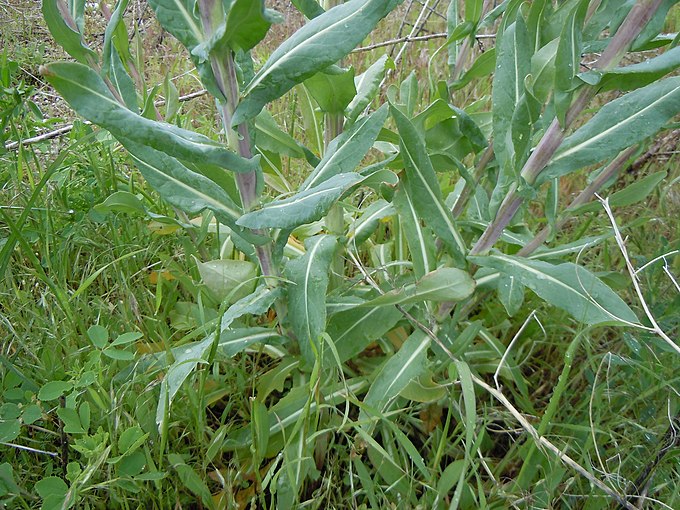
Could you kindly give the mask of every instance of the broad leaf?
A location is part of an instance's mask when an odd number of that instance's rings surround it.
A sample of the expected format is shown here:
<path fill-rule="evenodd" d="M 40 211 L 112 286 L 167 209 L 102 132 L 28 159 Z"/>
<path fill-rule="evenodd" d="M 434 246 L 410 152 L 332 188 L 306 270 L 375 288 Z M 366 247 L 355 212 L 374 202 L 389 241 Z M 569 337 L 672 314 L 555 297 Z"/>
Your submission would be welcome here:
<path fill-rule="evenodd" d="M 145 179 L 169 203 L 189 213 L 197 213 L 207 209 L 213 211 L 220 223 L 228 226 L 237 234 L 250 242 L 260 244 L 265 240 L 261 236 L 257 236 L 240 227 L 235 223 L 242 213 L 240 206 L 234 203 L 226 192 L 214 182 L 203 175 L 192 171 L 177 160 L 163 153 L 145 146 L 139 145 L 125 138 L 119 140 L 130 153 Z"/>
<path fill-rule="evenodd" d="M 376 340 L 392 329 L 402 317 L 401 312 L 395 307 L 378 307 L 366 308 L 356 307 L 351 309 L 342 311 L 334 314 L 329 318 L 327 332 L 333 341 L 335 345 L 340 361 L 343 362 L 354 357 L 367 348 L 370 343 Z M 326 356 L 330 364 L 334 358 L 331 353 L 327 351 Z"/>
<path fill-rule="evenodd" d="M 361 175 L 351 172 L 337 175 L 313 188 L 302 191 L 288 198 L 268 203 L 262 208 L 245 214 L 237 221 L 238 225 L 252 229 L 269 228 L 278 228 L 285 229 L 292 228 L 321 219 L 338 199 L 350 188 L 361 180 Z"/>
<path fill-rule="evenodd" d="M 330 265 L 337 246 L 337 241 L 334 236 L 326 235 L 320 235 L 309 238 L 305 241 L 306 252 L 302 257 L 289 261 L 285 270 L 285 276 L 291 281 L 288 287 L 289 305 L 289 318 L 301 352 L 311 367 L 320 348 L 319 339 L 326 327 L 326 291 L 328 286 Z"/>
<path fill-rule="evenodd" d="M 364 399 L 359 418 L 363 429 L 371 432 L 376 424 L 370 418 L 380 418 L 400 392 L 414 379 L 422 374 L 427 368 L 427 350 L 431 341 L 429 337 L 419 330 L 415 330 L 409 337 L 397 353 L 385 362 L 375 378 Z"/>
<path fill-rule="evenodd" d="M 235 126 L 256 116 L 267 103 L 281 96 L 294 86 L 338 61 L 346 55 L 370 33 L 380 20 L 399 4 L 402 0 L 352 0 L 329 10 L 310 21 L 277 48 L 243 92 L 243 98 L 234 115 L 232 121 Z"/>
<path fill-rule="evenodd" d="M 227 300 L 228 303 L 233 303 L 249 295 L 255 290 L 257 271 L 257 267 L 254 263 L 244 260 L 237 260 L 226 259 L 222 260 L 214 260 L 206 262 L 196 262 L 202 281 L 220 302 Z"/>
<path fill-rule="evenodd" d="M 550 164 L 541 172 L 536 180 L 536 184 L 540 184 L 556 177 L 562 176 L 585 166 L 591 165 L 614 156 L 624 149 L 641 141 L 657 132 L 670 120 L 680 112 L 680 77 L 673 77 L 654 83 L 630 93 L 603 106 L 596 115 L 563 142 Z"/>
<path fill-rule="evenodd" d="M 601 323 L 615 323 L 620 320 L 636 324 L 640 323 L 636 316 L 619 296 L 588 270 L 572 263 L 564 263 L 555 265 L 544 262 L 499 254 L 486 257 L 469 257 L 470 261 L 482 267 L 493 268 L 508 276 L 517 278 L 521 284 L 529 288 L 550 304 L 569 312 L 575 319 L 590 325 Z"/>
<path fill-rule="evenodd" d="M 359 165 L 377 138 L 379 133 L 387 118 L 388 112 L 387 107 L 383 106 L 369 116 L 362 118 L 355 122 L 349 130 L 343 132 L 330 143 L 323 158 L 299 189 L 307 190 L 319 184 L 336 175 L 354 171 Z"/>
<path fill-rule="evenodd" d="M 102 80 L 92 69 L 77 63 L 54 63 L 43 67 L 43 73 L 46 78 L 80 115 L 111 132 L 117 139 L 126 138 L 160 151 L 177 158 L 196 163 L 211 163 L 236 172 L 250 172 L 255 170 L 258 164 L 256 159 L 247 160 L 228 150 L 222 145 L 202 135 L 167 124 L 150 120 L 134 113 L 123 106 L 115 99 Z"/>
<path fill-rule="evenodd" d="M 408 284 L 401 288 L 395 289 L 360 305 L 365 307 L 412 304 L 426 301 L 443 302 L 460 301 L 467 298 L 474 292 L 475 282 L 468 273 L 459 269 L 443 267 L 430 272 L 414 283 Z"/>
<path fill-rule="evenodd" d="M 493 120 L 494 142 L 493 148 L 502 170 L 506 172 L 512 170 L 511 164 L 514 153 L 513 135 L 511 126 L 515 108 L 520 102 L 524 93 L 524 79 L 531 70 L 529 55 L 531 54 L 529 36 L 521 14 L 515 23 L 511 24 L 503 34 L 501 45 L 497 50 L 496 69 L 493 80 L 492 100 L 493 104 Z"/>
<path fill-rule="evenodd" d="M 428 225 L 450 250 L 452 255 L 460 262 L 467 250 L 464 241 L 454 223 L 453 217 L 442 201 L 440 187 L 435 172 L 426 150 L 424 141 L 409 119 L 395 107 L 391 107 L 391 113 L 396 122 L 400 137 L 400 150 L 406 171 L 406 175 L 402 179 L 403 184 L 408 189 L 416 210 L 423 221 Z"/>
<path fill-rule="evenodd" d="M 596 70 L 588 71 L 579 75 L 580 79 L 589 84 L 597 86 L 601 90 L 621 90 L 626 91 L 644 87 L 680 67 L 680 45 L 643 62 L 613 69 L 603 73 Z"/>
<path fill-rule="evenodd" d="M 334 114 L 342 114 L 349 103 L 356 94 L 354 82 L 354 69 L 350 67 L 349 69 L 343 69 L 335 65 L 329 67 L 305 80 L 304 84 L 323 112 Z"/>

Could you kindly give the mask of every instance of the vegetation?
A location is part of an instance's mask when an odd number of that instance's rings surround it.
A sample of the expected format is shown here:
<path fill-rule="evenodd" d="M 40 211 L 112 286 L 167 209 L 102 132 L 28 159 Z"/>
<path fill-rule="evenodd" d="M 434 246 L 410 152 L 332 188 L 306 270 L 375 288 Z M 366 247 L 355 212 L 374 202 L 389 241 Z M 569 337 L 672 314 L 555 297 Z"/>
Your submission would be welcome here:
<path fill-rule="evenodd" d="M 678 331 L 680 327 L 680 197 L 674 147 L 680 110 L 680 53 L 675 0 L 510 0 L 503 1 L 297 0 L 272 6 L 262 0 L 43 0 L 41 14 L 31 2 L 2 2 L 4 50 L 0 59 L 0 176 L 0 453 L 0 508 L 465 508 L 676 508 L 680 507 Z"/>

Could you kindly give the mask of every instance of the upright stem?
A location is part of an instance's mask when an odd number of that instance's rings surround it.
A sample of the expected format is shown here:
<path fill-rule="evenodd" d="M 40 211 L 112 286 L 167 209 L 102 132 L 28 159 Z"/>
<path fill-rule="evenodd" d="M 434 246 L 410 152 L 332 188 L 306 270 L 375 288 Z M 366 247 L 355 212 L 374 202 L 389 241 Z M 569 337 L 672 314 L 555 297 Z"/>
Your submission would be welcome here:
<path fill-rule="evenodd" d="M 218 106 L 222 119 L 224 129 L 229 147 L 243 157 L 249 159 L 253 156 L 249 131 L 247 124 L 243 123 L 238 126 L 236 131 L 231 127 L 233 115 L 239 100 L 239 88 L 233 52 L 228 49 L 222 58 L 212 54 L 210 58 L 211 65 L 216 82 L 226 101 L 218 101 Z M 244 173 L 236 173 L 236 181 L 244 211 L 248 210 L 258 203 L 257 188 L 257 181 L 258 177 L 255 171 Z M 216 12 L 221 13 L 222 5 L 218 0 L 199 0 L 199 6 L 204 32 L 207 37 L 211 36 L 215 27 L 214 23 L 220 19 Z M 263 276 L 276 276 L 277 272 L 273 264 L 270 244 L 255 247 Z M 265 231 L 257 230 L 254 233 L 265 235 Z"/>
<path fill-rule="evenodd" d="M 537 178 L 552 158 L 564 139 L 568 129 L 573 122 L 580 114 L 596 93 L 597 89 L 591 86 L 584 86 L 579 93 L 569 109 L 566 116 L 564 126 L 560 126 L 559 121 L 555 118 L 521 171 L 521 176 L 530 185 L 534 184 Z M 616 66 L 632 43 L 660 6 L 663 0 L 641 0 L 632 9 L 599 59 L 594 65 L 595 69 L 606 70 Z M 522 204 L 524 199 L 519 196 L 515 185 L 508 193 L 500 207 L 495 219 L 487 228 L 470 252 L 471 256 L 487 252 L 495 243 L 514 216 Z"/>

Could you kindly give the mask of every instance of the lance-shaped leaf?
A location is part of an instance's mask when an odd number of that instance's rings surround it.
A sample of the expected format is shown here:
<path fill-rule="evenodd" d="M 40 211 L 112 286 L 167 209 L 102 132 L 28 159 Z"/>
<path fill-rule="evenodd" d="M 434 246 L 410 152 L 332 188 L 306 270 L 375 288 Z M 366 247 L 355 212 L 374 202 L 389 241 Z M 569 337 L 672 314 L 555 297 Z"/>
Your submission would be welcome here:
<path fill-rule="evenodd" d="M 384 77 L 386 69 L 390 68 L 394 68 L 394 63 L 387 55 L 383 55 L 362 74 L 354 78 L 354 83 L 356 90 L 356 94 L 347 107 L 346 116 L 349 122 L 353 123 L 368 106 L 377 94 L 381 82 Z"/>
<path fill-rule="evenodd" d="M 519 104 L 524 93 L 524 79 L 531 70 L 531 62 L 529 57 L 531 53 L 531 46 L 528 31 L 521 15 L 519 15 L 516 22 L 511 24 L 503 34 L 496 60 L 496 71 L 494 75 L 492 95 L 493 109 L 494 151 L 499 162 L 501 169 L 509 168 L 514 154 L 514 148 L 511 125 L 516 106 Z"/>
<path fill-rule="evenodd" d="M 263 110 L 255 120 L 255 143 L 257 147 L 278 154 L 296 158 L 303 158 L 308 157 L 309 150 L 304 147 L 291 136 L 280 128 L 275 120 L 267 110 Z"/>
<path fill-rule="evenodd" d="M 572 263 L 564 263 L 556 265 L 544 262 L 499 254 L 486 257 L 469 257 L 470 261 L 480 266 L 497 269 L 503 274 L 517 278 L 520 283 L 534 291 L 537 295 L 549 303 L 570 313 L 575 319 L 590 325 L 601 323 L 615 323 L 619 320 L 639 324 L 637 317 L 622 299 L 587 269 Z"/>
<path fill-rule="evenodd" d="M 395 307 L 376 307 L 368 308 L 357 307 L 342 311 L 334 314 L 329 318 L 327 332 L 333 341 L 341 363 L 352 358 L 367 348 L 370 343 L 378 339 L 393 328 L 402 317 L 401 312 Z M 333 354 L 327 351 L 326 356 L 328 361 L 332 363 L 334 358 Z"/>
<path fill-rule="evenodd" d="M 519 310 L 524 300 L 524 287 L 520 282 L 518 278 L 512 276 L 502 275 L 498 281 L 498 286 L 497 290 L 499 299 L 500 300 L 509 316 L 514 316 Z"/>
<path fill-rule="evenodd" d="M 622 150 L 643 140 L 659 131 L 670 120 L 680 112 L 680 77 L 671 77 L 632 92 L 603 106 L 596 115 L 563 142 L 552 161 L 538 176 L 535 183 L 540 184 L 556 177 L 562 176 L 581 168 L 615 156 Z"/>
<path fill-rule="evenodd" d="M 408 191 L 404 186 L 400 186 L 394 196 L 393 201 L 394 206 L 398 212 L 399 224 L 405 235 L 406 240 L 412 259 L 414 273 L 417 279 L 422 277 L 436 268 L 436 249 L 432 232 L 429 227 L 421 224 L 421 218 L 417 211 L 412 197 Z"/>
<path fill-rule="evenodd" d="M 116 48 L 114 45 L 110 45 L 109 50 L 110 51 L 109 66 L 107 73 L 111 83 L 115 88 L 128 109 L 135 113 L 139 112 L 136 88 L 134 82 L 127 72 L 123 64 Z"/>
<path fill-rule="evenodd" d="M 349 130 L 343 132 L 330 143 L 321 161 L 301 186 L 301 190 L 307 190 L 318 185 L 336 175 L 354 171 L 361 162 L 377 138 L 379 133 L 387 118 L 388 112 L 387 107 L 383 106 L 370 115 L 355 122 Z"/>
<path fill-rule="evenodd" d="M 424 141 L 409 119 L 396 108 L 392 106 L 391 113 L 396 122 L 400 137 L 400 149 L 406 172 L 403 182 L 413 200 L 414 205 L 422 220 L 428 225 L 450 250 L 452 255 L 460 262 L 467 250 L 464 242 L 449 211 L 442 200 L 440 187 L 433 167 L 426 150 Z"/>
<path fill-rule="evenodd" d="M 230 330 L 222 333 L 217 346 L 217 354 L 226 357 L 232 357 L 254 344 L 279 344 L 285 341 L 285 338 L 278 334 L 275 329 L 269 328 L 254 327 L 252 328 L 242 328 Z"/>
<path fill-rule="evenodd" d="M 109 59 L 111 54 L 111 49 L 114 37 L 118 29 L 119 25 L 123 20 L 123 16 L 129 2 L 129 0 L 121 0 L 117 3 L 105 30 L 104 40 L 102 52 L 102 69 L 106 71 L 110 65 Z"/>
<path fill-rule="evenodd" d="M 399 4 L 402 0 L 352 0 L 333 8 L 310 21 L 277 48 L 243 92 L 243 98 L 234 115 L 232 122 L 236 125 L 256 116 L 267 103 L 281 96 L 294 86 L 338 61 L 346 55 L 370 33 L 380 20 Z"/>
<path fill-rule="evenodd" d="M 335 176 L 316 187 L 302 191 L 288 198 L 268 203 L 262 208 L 243 215 L 237 222 L 240 226 L 256 229 L 263 228 L 278 228 L 285 229 L 292 228 L 321 219 L 336 201 L 350 188 L 362 179 L 361 175 L 351 172 Z"/>
<path fill-rule="evenodd" d="M 554 103 L 557 116 L 561 124 L 564 124 L 566 113 L 571 103 L 573 91 L 581 82 L 575 78 L 579 70 L 583 45 L 582 38 L 583 25 L 589 0 L 580 0 L 575 6 L 565 21 L 559 40 L 555 61 L 555 78 Z"/>
<path fill-rule="evenodd" d="M 365 431 L 372 431 L 375 425 L 374 421 L 369 421 L 372 417 L 379 418 L 389 407 L 395 397 L 414 379 L 427 370 L 427 350 L 431 341 L 429 337 L 419 330 L 415 330 L 409 337 L 397 353 L 385 362 L 375 378 L 364 399 L 359 418 Z"/>
<path fill-rule="evenodd" d="M 201 280 L 219 301 L 222 302 L 226 300 L 230 303 L 237 301 L 249 295 L 255 290 L 257 271 L 257 266 L 253 263 L 246 260 L 219 259 L 206 262 L 197 262 L 197 267 L 201 276 Z"/>
<path fill-rule="evenodd" d="M 235 204 L 224 190 L 211 180 L 204 176 L 190 170 L 177 160 L 163 153 L 137 143 L 125 138 L 119 140 L 131 154 L 142 174 L 152 187 L 157 190 L 162 197 L 171 204 L 187 212 L 194 214 L 206 209 L 213 211 L 220 222 L 228 226 L 246 240 L 260 244 L 263 240 L 236 225 L 235 220 L 241 216 L 242 212 L 239 206 Z"/>
<path fill-rule="evenodd" d="M 42 5 L 42 13 L 48 28 L 50 32 L 58 44 L 71 56 L 83 64 L 87 64 L 91 61 L 96 61 L 97 57 L 96 53 L 87 46 L 84 42 L 76 20 L 69 11 L 66 0 L 43 0 Z"/>
<path fill-rule="evenodd" d="M 601 90 L 620 90 L 627 91 L 643 87 L 659 79 L 680 67 L 680 45 L 655 57 L 640 63 L 614 69 L 604 72 L 593 70 L 580 74 L 579 78 L 588 84 L 597 86 Z"/>
<path fill-rule="evenodd" d="M 315 357 L 315 352 L 319 352 L 319 337 L 325 331 L 326 321 L 326 291 L 328 286 L 330 265 L 337 247 L 337 240 L 334 236 L 326 235 L 321 235 L 308 238 L 305 242 L 306 252 L 302 257 L 289 261 L 285 270 L 285 276 L 291 281 L 288 288 L 289 306 L 289 319 L 298 341 L 301 352 L 309 364 L 313 365 Z"/>
<path fill-rule="evenodd" d="M 150 147 L 174 157 L 194 163 L 210 163 L 235 172 L 254 172 L 258 165 L 257 158 L 247 160 L 230 151 L 220 144 L 203 135 L 182 129 L 174 125 L 153 121 L 136 114 L 123 106 L 115 99 L 100 76 L 90 68 L 77 63 L 54 63 L 43 67 L 42 71 L 46 78 L 80 115 L 111 132 L 118 139 L 125 138 Z"/>
<path fill-rule="evenodd" d="M 460 301 L 467 298 L 474 292 L 475 282 L 468 273 L 459 269 L 443 267 L 432 271 L 416 282 L 408 284 L 401 288 L 395 289 L 360 305 L 364 307 L 412 304 L 427 301 L 441 302 Z"/>
<path fill-rule="evenodd" d="M 351 226 L 348 235 L 349 243 L 356 246 L 368 239 L 372 233 L 376 230 L 381 219 L 394 215 L 395 211 L 393 205 L 383 199 L 379 199 L 368 206 L 361 216 Z"/>

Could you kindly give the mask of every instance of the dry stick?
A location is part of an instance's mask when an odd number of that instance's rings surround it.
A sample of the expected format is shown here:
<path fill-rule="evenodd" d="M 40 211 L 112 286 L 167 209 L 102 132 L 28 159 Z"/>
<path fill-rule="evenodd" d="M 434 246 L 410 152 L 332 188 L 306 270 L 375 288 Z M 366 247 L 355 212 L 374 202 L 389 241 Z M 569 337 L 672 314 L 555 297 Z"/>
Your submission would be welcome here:
<path fill-rule="evenodd" d="M 636 510 L 634 506 L 628 502 L 626 498 L 597 478 L 547 439 L 541 436 L 516 407 L 506 398 L 502 392 L 489 385 L 474 374 L 470 375 L 475 384 L 488 392 L 507 409 L 536 443 L 538 447 L 543 447 L 549 450 L 566 465 L 577 472 L 625 508 L 631 510 Z M 434 331 L 421 322 L 399 305 L 395 305 L 405 318 L 424 333 L 454 362 L 459 361 L 439 338 Z M 348 254 L 361 273 L 365 281 L 381 295 L 385 293 L 366 270 L 355 254 L 349 249 Z"/>
<path fill-rule="evenodd" d="M 408 38 L 412 38 L 417 36 L 419 32 L 423 30 L 428 20 L 431 13 L 426 10 L 429 8 L 429 0 L 427 0 L 423 6 L 420 12 L 416 21 L 413 26 L 411 31 L 408 36 Z M 403 43 L 394 60 L 395 65 L 400 61 L 408 45 L 408 41 Z"/>
<path fill-rule="evenodd" d="M 560 126 L 558 119 L 554 119 L 522 170 L 521 175 L 528 184 L 533 184 L 546 166 L 565 138 L 567 130 L 574 121 L 594 96 L 597 88 L 590 86 L 584 86 L 567 112 L 564 126 Z M 625 54 L 626 50 L 658 9 L 663 0 L 640 0 L 631 10 L 609 44 L 593 67 L 599 70 L 606 70 L 616 65 Z M 487 228 L 470 252 L 472 256 L 485 253 L 493 246 L 519 209 L 524 199 L 517 194 L 516 186 L 513 186 L 506 196 L 499 209 L 494 220 Z"/>
<path fill-rule="evenodd" d="M 73 129 L 74 125 L 72 124 L 68 124 L 55 130 L 20 141 L 11 142 L 5 145 L 5 150 L 16 150 L 20 146 L 27 146 L 58 137 L 68 133 Z M 185 102 L 207 94 L 207 90 L 200 90 L 180 97 L 179 96 L 178 101 Z M 163 99 L 154 102 L 155 106 L 162 106 L 167 102 Z M 84 121 L 84 124 L 88 125 L 92 124 L 88 121 Z"/>

